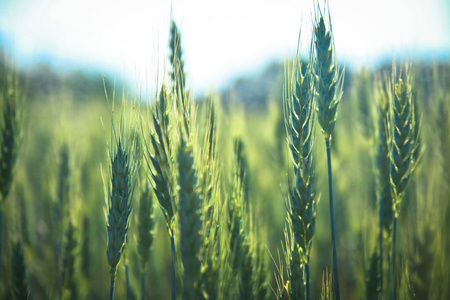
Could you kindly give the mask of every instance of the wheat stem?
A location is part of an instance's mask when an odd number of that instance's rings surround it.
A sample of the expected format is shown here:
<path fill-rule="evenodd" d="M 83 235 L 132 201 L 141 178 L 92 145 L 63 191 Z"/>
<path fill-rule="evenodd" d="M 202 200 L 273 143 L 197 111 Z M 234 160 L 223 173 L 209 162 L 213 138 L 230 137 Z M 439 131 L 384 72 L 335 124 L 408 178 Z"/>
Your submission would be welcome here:
<path fill-rule="evenodd" d="M 3 208 L 4 207 L 0 206 L 0 283 L 1 281 L 1 262 L 3 257 L 2 256 L 2 241 L 3 235 L 2 237 L 3 220 Z"/>
<path fill-rule="evenodd" d="M 397 222 L 397 217 L 394 217 L 393 224 L 393 231 L 392 244 L 393 242 L 392 249 L 392 266 L 393 286 L 393 299 L 397 299 L 397 291 L 398 277 L 396 273 L 397 272 L 396 263 L 396 250 Z"/>
<path fill-rule="evenodd" d="M 141 274 L 141 300 L 144 300 L 145 298 L 145 271 L 146 270 L 142 269 Z"/>
<path fill-rule="evenodd" d="M 175 250 L 174 233 L 173 229 L 168 230 L 170 231 L 171 248 L 172 254 L 172 264 L 171 268 L 172 274 L 172 300 L 176 300 L 176 268 L 175 270 L 176 262 L 176 254 Z"/>
<path fill-rule="evenodd" d="M 110 300 L 113 300 L 114 299 L 113 295 L 114 293 L 115 279 L 111 279 L 110 284 Z"/>
<path fill-rule="evenodd" d="M 125 266 L 126 285 L 126 300 L 129 300 L 130 298 L 130 291 L 129 274 L 129 267 L 127 266 Z"/>
<path fill-rule="evenodd" d="M 339 300 L 340 298 L 339 277 L 338 268 L 337 250 L 336 235 L 334 215 L 333 195 L 332 182 L 332 175 L 331 156 L 331 152 L 330 141 L 326 139 L 326 149 L 327 155 L 328 173 L 329 195 L 330 217 L 331 228 L 332 248 L 332 255 L 333 281 L 335 300 Z"/>

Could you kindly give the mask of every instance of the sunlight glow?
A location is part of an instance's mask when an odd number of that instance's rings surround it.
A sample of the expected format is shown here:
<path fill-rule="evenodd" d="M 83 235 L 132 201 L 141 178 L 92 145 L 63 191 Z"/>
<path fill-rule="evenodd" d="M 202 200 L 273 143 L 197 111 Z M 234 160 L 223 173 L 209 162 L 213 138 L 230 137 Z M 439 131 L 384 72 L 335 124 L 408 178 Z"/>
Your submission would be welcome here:
<path fill-rule="evenodd" d="M 236 75 L 253 72 L 271 60 L 287 58 L 295 52 L 300 26 L 303 20 L 303 33 L 310 32 L 311 1 L 275 0 L 249 1 L 236 0 L 220 1 L 195 0 L 191 1 L 175 0 L 171 1 L 141 0 L 122 1 L 114 0 L 36 0 L 30 1 L 5 2 L 6 9 L 0 9 L 0 32 L 10 38 L 16 51 L 29 63 L 34 63 L 43 55 L 66 61 L 71 65 L 91 66 L 114 72 L 120 77 L 122 73 L 143 78 L 146 73 L 154 77 L 157 69 L 163 72 L 167 54 L 168 33 L 171 11 L 180 27 L 188 80 L 193 88 L 200 91 L 221 87 Z M 398 52 L 413 55 L 418 51 L 441 51 L 450 49 L 449 20 L 449 6 L 445 0 L 422 1 L 390 0 L 367 1 L 341 0 L 330 2 L 337 50 L 339 59 L 352 66 L 372 65 L 384 55 Z"/>

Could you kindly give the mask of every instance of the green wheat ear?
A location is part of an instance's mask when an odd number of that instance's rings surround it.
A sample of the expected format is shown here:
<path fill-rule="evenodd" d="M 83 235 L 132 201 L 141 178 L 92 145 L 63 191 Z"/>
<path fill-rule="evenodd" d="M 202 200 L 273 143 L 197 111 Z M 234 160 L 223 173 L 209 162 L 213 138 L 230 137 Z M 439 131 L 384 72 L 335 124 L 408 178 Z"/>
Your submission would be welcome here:
<path fill-rule="evenodd" d="M 290 268 L 290 288 L 291 297 L 295 299 L 303 297 L 310 300 L 309 269 L 309 261 L 312 245 L 312 240 L 315 230 L 316 205 L 317 201 L 314 190 L 314 164 L 312 151 L 314 142 L 314 101 L 313 76 L 310 63 L 302 74 L 300 58 L 298 55 L 294 68 L 294 77 L 292 83 L 288 82 L 284 104 L 285 108 L 285 120 L 288 144 L 291 151 L 295 182 L 289 182 L 288 207 L 288 214 L 289 228 L 292 232 L 291 251 L 289 264 Z"/>
<path fill-rule="evenodd" d="M 323 135 L 326 141 L 331 141 L 331 137 L 334 130 L 335 124 L 337 117 L 337 108 L 342 96 L 342 90 L 344 73 L 337 64 L 335 55 L 333 34 L 331 28 L 327 29 L 323 15 L 320 13 L 319 20 L 315 22 L 314 37 L 316 53 L 315 68 L 315 87 L 317 95 L 317 103 L 318 119 L 321 126 Z"/>
<path fill-rule="evenodd" d="M 411 74 L 408 66 L 397 76 L 394 65 L 391 87 L 392 91 L 391 104 L 391 143 L 390 156 L 391 166 L 390 170 L 391 190 L 391 195 L 393 199 L 393 204 L 394 218 L 398 217 L 400 204 L 404 195 L 405 189 L 409 180 L 410 176 L 414 170 L 419 158 L 419 123 L 416 119 L 415 105 L 411 87 Z"/>
<path fill-rule="evenodd" d="M 107 186 L 107 250 L 106 248 L 107 259 L 110 266 L 110 299 L 113 299 L 114 290 L 117 268 L 124 250 L 127 235 L 129 227 L 129 219 L 132 209 L 132 201 L 134 193 L 136 177 L 136 173 L 138 166 L 136 151 L 138 151 L 136 144 L 136 137 L 128 136 L 128 130 L 124 115 L 123 115 L 117 131 L 112 118 L 112 139 L 110 153 L 110 180 Z"/>
<path fill-rule="evenodd" d="M 169 118 L 170 106 L 168 102 L 169 98 L 165 85 L 163 85 L 156 103 L 155 109 L 151 116 L 153 131 L 150 137 L 151 147 L 147 146 L 146 157 L 153 189 L 162 211 L 166 220 L 170 235 L 174 225 L 173 223 L 175 212 L 173 200 L 172 182 L 171 178 L 172 174 L 172 168 L 169 133 Z"/>
<path fill-rule="evenodd" d="M 107 221 L 108 237 L 107 257 L 111 270 L 111 280 L 115 280 L 116 270 L 121 258 L 129 225 L 129 218 L 132 208 L 133 180 L 132 168 L 130 168 L 130 156 L 127 149 L 123 148 L 121 139 L 119 139 L 117 147 L 111 161 L 111 186 L 109 190 L 108 215 Z"/>

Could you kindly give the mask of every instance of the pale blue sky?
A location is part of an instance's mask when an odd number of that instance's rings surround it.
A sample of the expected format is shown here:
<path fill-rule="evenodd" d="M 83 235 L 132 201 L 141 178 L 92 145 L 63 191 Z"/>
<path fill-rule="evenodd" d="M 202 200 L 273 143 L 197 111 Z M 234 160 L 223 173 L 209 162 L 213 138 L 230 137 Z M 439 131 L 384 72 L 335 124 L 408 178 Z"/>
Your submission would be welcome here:
<path fill-rule="evenodd" d="M 119 1 L 115 0 L 25 0 L 21 1 L 3 0 L 0 6 L 0 31 L 11 44 L 16 56 L 27 64 L 37 63 L 42 56 L 55 57 L 60 64 L 67 62 L 72 66 L 94 66 L 105 72 L 113 72 L 119 79 L 124 75 L 132 81 L 137 75 L 141 83 L 147 75 L 150 84 L 155 81 L 157 70 L 164 71 L 171 9 L 181 31 L 188 81 L 195 91 L 203 91 L 212 88 L 219 88 L 238 74 L 253 72 L 273 59 L 282 59 L 294 54 L 300 26 L 302 22 L 303 39 L 307 42 L 310 25 L 312 1 L 302 0 L 229 0 L 225 1 L 203 0 L 174 0 L 170 1 L 144 0 Z M 330 4 L 338 58 L 351 66 L 372 65 L 390 53 L 403 54 L 412 57 L 418 53 L 440 53 L 450 59 L 450 5 L 448 0 L 380 0 L 374 1 L 352 0 L 331 0 Z"/>

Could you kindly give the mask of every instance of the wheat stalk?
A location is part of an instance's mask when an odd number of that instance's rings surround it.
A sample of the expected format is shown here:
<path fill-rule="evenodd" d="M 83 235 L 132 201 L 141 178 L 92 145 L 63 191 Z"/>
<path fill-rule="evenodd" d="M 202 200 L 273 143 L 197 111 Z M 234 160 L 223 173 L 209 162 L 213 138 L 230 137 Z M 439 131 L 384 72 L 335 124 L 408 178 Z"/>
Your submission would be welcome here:
<path fill-rule="evenodd" d="M 391 236 L 393 216 L 392 213 L 392 200 L 390 190 L 390 172 L 389 149 L 389 131 L 388 127 L 389 123 L 389 114 L 390 108 L 388 97 L 382 85 L 381 81 L 378 81 L 377 98 L 378 98 L 377 109 L 378 114 L 377 119 L 377 134 L 376 138 L 377 142 L 377 150 L 375 158 L 376 168 L 376 176 L 377 194 L 379 210 L 379 275 L 378 282 L 379 288 L 378 293 L 382 295 L 383 289 L 383 280 L 384 242 L 384 231 L 388 237 Z"/>
<path fill-rule="evenodd" d="M 393 216 L 392 255 L 392 273 L 394 277 L 393 298 L 397 300 L 397 288 L 398 276 L 396 273 L 396 245 L 397 221 L 400 211 L 400 206 L 409 179 L 417 164 L 419 143 L 418 136 L 419 127 L 415 112 L 411 83 L 411 73 L 407 64 L 404 71 L 397 76 L 395 64 L 392 71 L 390 124 L 391 122 L 390 141 L 390 176 Z"/>
<path fill-rule="evenodd" d="M 333 260 L 332 259 L 333 269 L 333 279 L 334 295 L 337 300 L 340 300 L 339 275 L 338 269 L 337 246 L 336 233 L 334 215 L 334 209 L 332 179 L 331 154 L 331 141 L 337 116 L 337 108 L 342 96 L 342 89 L 344 74 L 337 64 L 334 46 L 333 32 L 331 26 L 331 18 L 329 12 L 329 6 L 326 12 L 328 16 L 328 29 L 324 19 L 325 11 L 324 13 L 318 5 L 318 13 L 316 13 L 316 18 L 314 26 L 314 40 L 316 53 L 315 64 L 315 88 L 317 95 L 317 106 L 318 118 L 326 144 L 328 172 L 329 195 L 332 248 Z"/>

